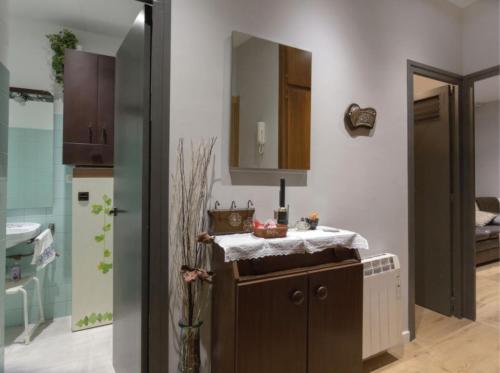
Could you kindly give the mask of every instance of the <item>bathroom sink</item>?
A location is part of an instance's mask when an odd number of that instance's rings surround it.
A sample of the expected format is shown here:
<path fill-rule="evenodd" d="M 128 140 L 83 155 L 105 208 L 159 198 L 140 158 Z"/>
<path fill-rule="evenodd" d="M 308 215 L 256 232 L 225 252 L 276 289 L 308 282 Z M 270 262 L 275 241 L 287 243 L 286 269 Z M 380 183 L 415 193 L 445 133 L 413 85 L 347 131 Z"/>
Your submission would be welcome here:
<path fill-rule="evenodd" d="M 41 225 L 37 223 L 7 223 L 6 232 L 6 247 L 9 248 L 17 245 L 21 243 L 26 242 L 35 237 L 41 232 Z"/>

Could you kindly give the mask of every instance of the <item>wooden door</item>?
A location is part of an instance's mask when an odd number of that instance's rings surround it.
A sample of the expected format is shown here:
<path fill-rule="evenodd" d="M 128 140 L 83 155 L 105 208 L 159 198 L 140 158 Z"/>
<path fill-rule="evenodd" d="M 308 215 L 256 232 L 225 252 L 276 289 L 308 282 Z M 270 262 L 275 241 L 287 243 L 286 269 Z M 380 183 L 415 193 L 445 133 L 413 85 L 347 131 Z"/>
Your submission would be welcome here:
<path fill-rule="evenodd" d="M 67 49 L 65 53 L 64 92 L 64 124 L 63 139 L 64 143 L 89 144 L 96 142 L 97 138 L 96 127 L 97 123 L 98 83 L 98 56 L 94 54 L 80 51 Z"/>
<path fill-rule="evenodd" d="M 433 90 L 417 97 L 414 104 L 415 168 L 415 292 L 416 304 L 446 315 L 451 315 L 452 279 L 452 215 L 451 192 L 452 184 L 451 163 L 451 146 L 450 135 L 452 128 L 450 117 L 450 89 L 447 85 Z"/>
<path fill-rule="evenodd" d="M 310 169 L 310 143 L 311 111 L 311 86 L 312 54 L 306 51 L 286 46 L 280 45 L 280 96 L 279 119 L 279 168 L 284 169 L 289 169 L 306 170 Z"/>
<path fill-rule="evenodd" d="M 107 56 L 99 56 L 98 61 L 98 114 L 96 130 L 97 136 L 96 142 L 103 145 L 111 148 L 111 151 L 104 153 L 107 158 L 104 163 L 113 164 L 113 151 L 112 151 L 114 140 L 114 124 L 115 102 L 114 98 L 115 72 L 115 58 Z"/>
<path fill-rule="evenodd" d="M 305 373 L 307 368 L 307 274 L 267 280 L 239 285 L 237 291 L 237 310 L 238 314 L 237 327 L 237 350 L 236 373 Z"/>
<path fill-rule="evenodd" d="M 309 279 L 309 320 L 308 351 L 308 373 L 360 373 L 362 369 L 362 321 L 363 299 L 363 273 L 361 264 L 310 273 Z"/>

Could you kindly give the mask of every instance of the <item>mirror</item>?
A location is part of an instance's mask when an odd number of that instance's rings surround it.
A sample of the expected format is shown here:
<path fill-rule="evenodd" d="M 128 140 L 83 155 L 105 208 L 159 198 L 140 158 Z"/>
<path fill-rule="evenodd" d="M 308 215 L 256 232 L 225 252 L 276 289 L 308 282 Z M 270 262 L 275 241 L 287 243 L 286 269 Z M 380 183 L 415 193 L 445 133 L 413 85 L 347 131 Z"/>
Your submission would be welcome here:
<path fill-rule="evenodd" d="M 53 166 L 54 162 L 53 147 L 53 96 L 48 92 L 19 88 L 10 88 L 9 111 L 7 185 L 7 209 L 26 209 L 52 207 L 53 203 Z"/>
<path fill-rule="evenodd" d="M 310 170 L 311 80 L 312 53 L 238 32 L 233 32 L 232 36 L 230 146 L 230 168 Z"/>

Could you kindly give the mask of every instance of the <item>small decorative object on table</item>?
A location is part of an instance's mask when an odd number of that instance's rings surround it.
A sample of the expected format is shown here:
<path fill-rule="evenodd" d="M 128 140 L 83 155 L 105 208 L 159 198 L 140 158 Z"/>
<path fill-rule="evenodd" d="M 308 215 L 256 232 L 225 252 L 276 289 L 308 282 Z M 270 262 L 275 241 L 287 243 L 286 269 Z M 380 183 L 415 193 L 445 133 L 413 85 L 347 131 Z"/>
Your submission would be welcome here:
<path fill-rule="evenodd" d="M 309 224 L 310 228 L 308 229 L 313 230 L 314 230 L 317 228 L 319 221 L 319 215 L 317 212 L 313 212 L 306 218 L 306 222 Z"/>
<path fill-rule="evenodd" d="M 206 215 L 210 184 L 209 179 L 212 169 L 213 151 L 216 139 L 212 138 L 208 141 L 201 142 L 196 148 L 192 143 L 191 158 L 191 164 L 186 166 L 184 156 L 184 142 L 180 139 L 177 151 L 177 160 L 176 171 L 172 178 L 172 205 L 170 217 L 170 246 L 173 253 L 173 265 L 177 270 L 172 271 L 174 277 L 170 282 L 173 301 L 181 306 L 180 334 L 176 340 L 179 342 L 178 350 L 180 351 L 178 373 L 199 373 L 201 364 L 200 353 L 200 332 L 203 312 L 209 299 L 209 289 L 212 282 L 213 273 L 209 271 L 209 252 L 207 247 L 212 243 L 213 237 L 204 232 L 207 226 Z"/>
<path fill-rule="evenodd" d="M 255 220 L 253 224 L 254 226 L 254 232 L 253 230 L 254 235 L 258 237 L 267 239 L 276 238 L 282 238 L 287 236 L 288 226 L 281 224 L 277 224 L 275 220 L 271 219 L 265 223 L 267 224 L 262 224 L 259 220 Z"/>
<path fill-rule="evenodd" d="M 310 225 L 309 224 L 306 220 L 305 218 L 301 218 L 301 220 L 297 221 L 296 225 L 296 229 L 299 231 L 306 231 L 310 229 Z"/>

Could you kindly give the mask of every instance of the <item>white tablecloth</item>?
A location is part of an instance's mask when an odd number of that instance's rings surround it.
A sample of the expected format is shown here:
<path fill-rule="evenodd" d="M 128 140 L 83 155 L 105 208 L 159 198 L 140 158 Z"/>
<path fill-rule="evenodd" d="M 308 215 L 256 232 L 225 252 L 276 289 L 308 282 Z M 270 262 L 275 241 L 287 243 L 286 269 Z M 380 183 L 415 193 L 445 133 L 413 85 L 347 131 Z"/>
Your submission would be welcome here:
<path fill-rule="evenodd" d="M 343 247 L 351 249 L 369 249 L 368 241 L 362 236 L 354 232 L 340 229 L 337 231 L 326 231 L 333 228 L 323 227 L 319 226 L 316 230 L 302 231 L 298 231 L 294 229 L 289 229 L 286 238 L 266 239 L 257 237 L 251 233 L 216 236 L 215 241 L 225 252 L 225 262 L 251 259 L 255 259 L 270 256 L 288 255 L 293 254 L 315 253 L 333 247 Z"/>

